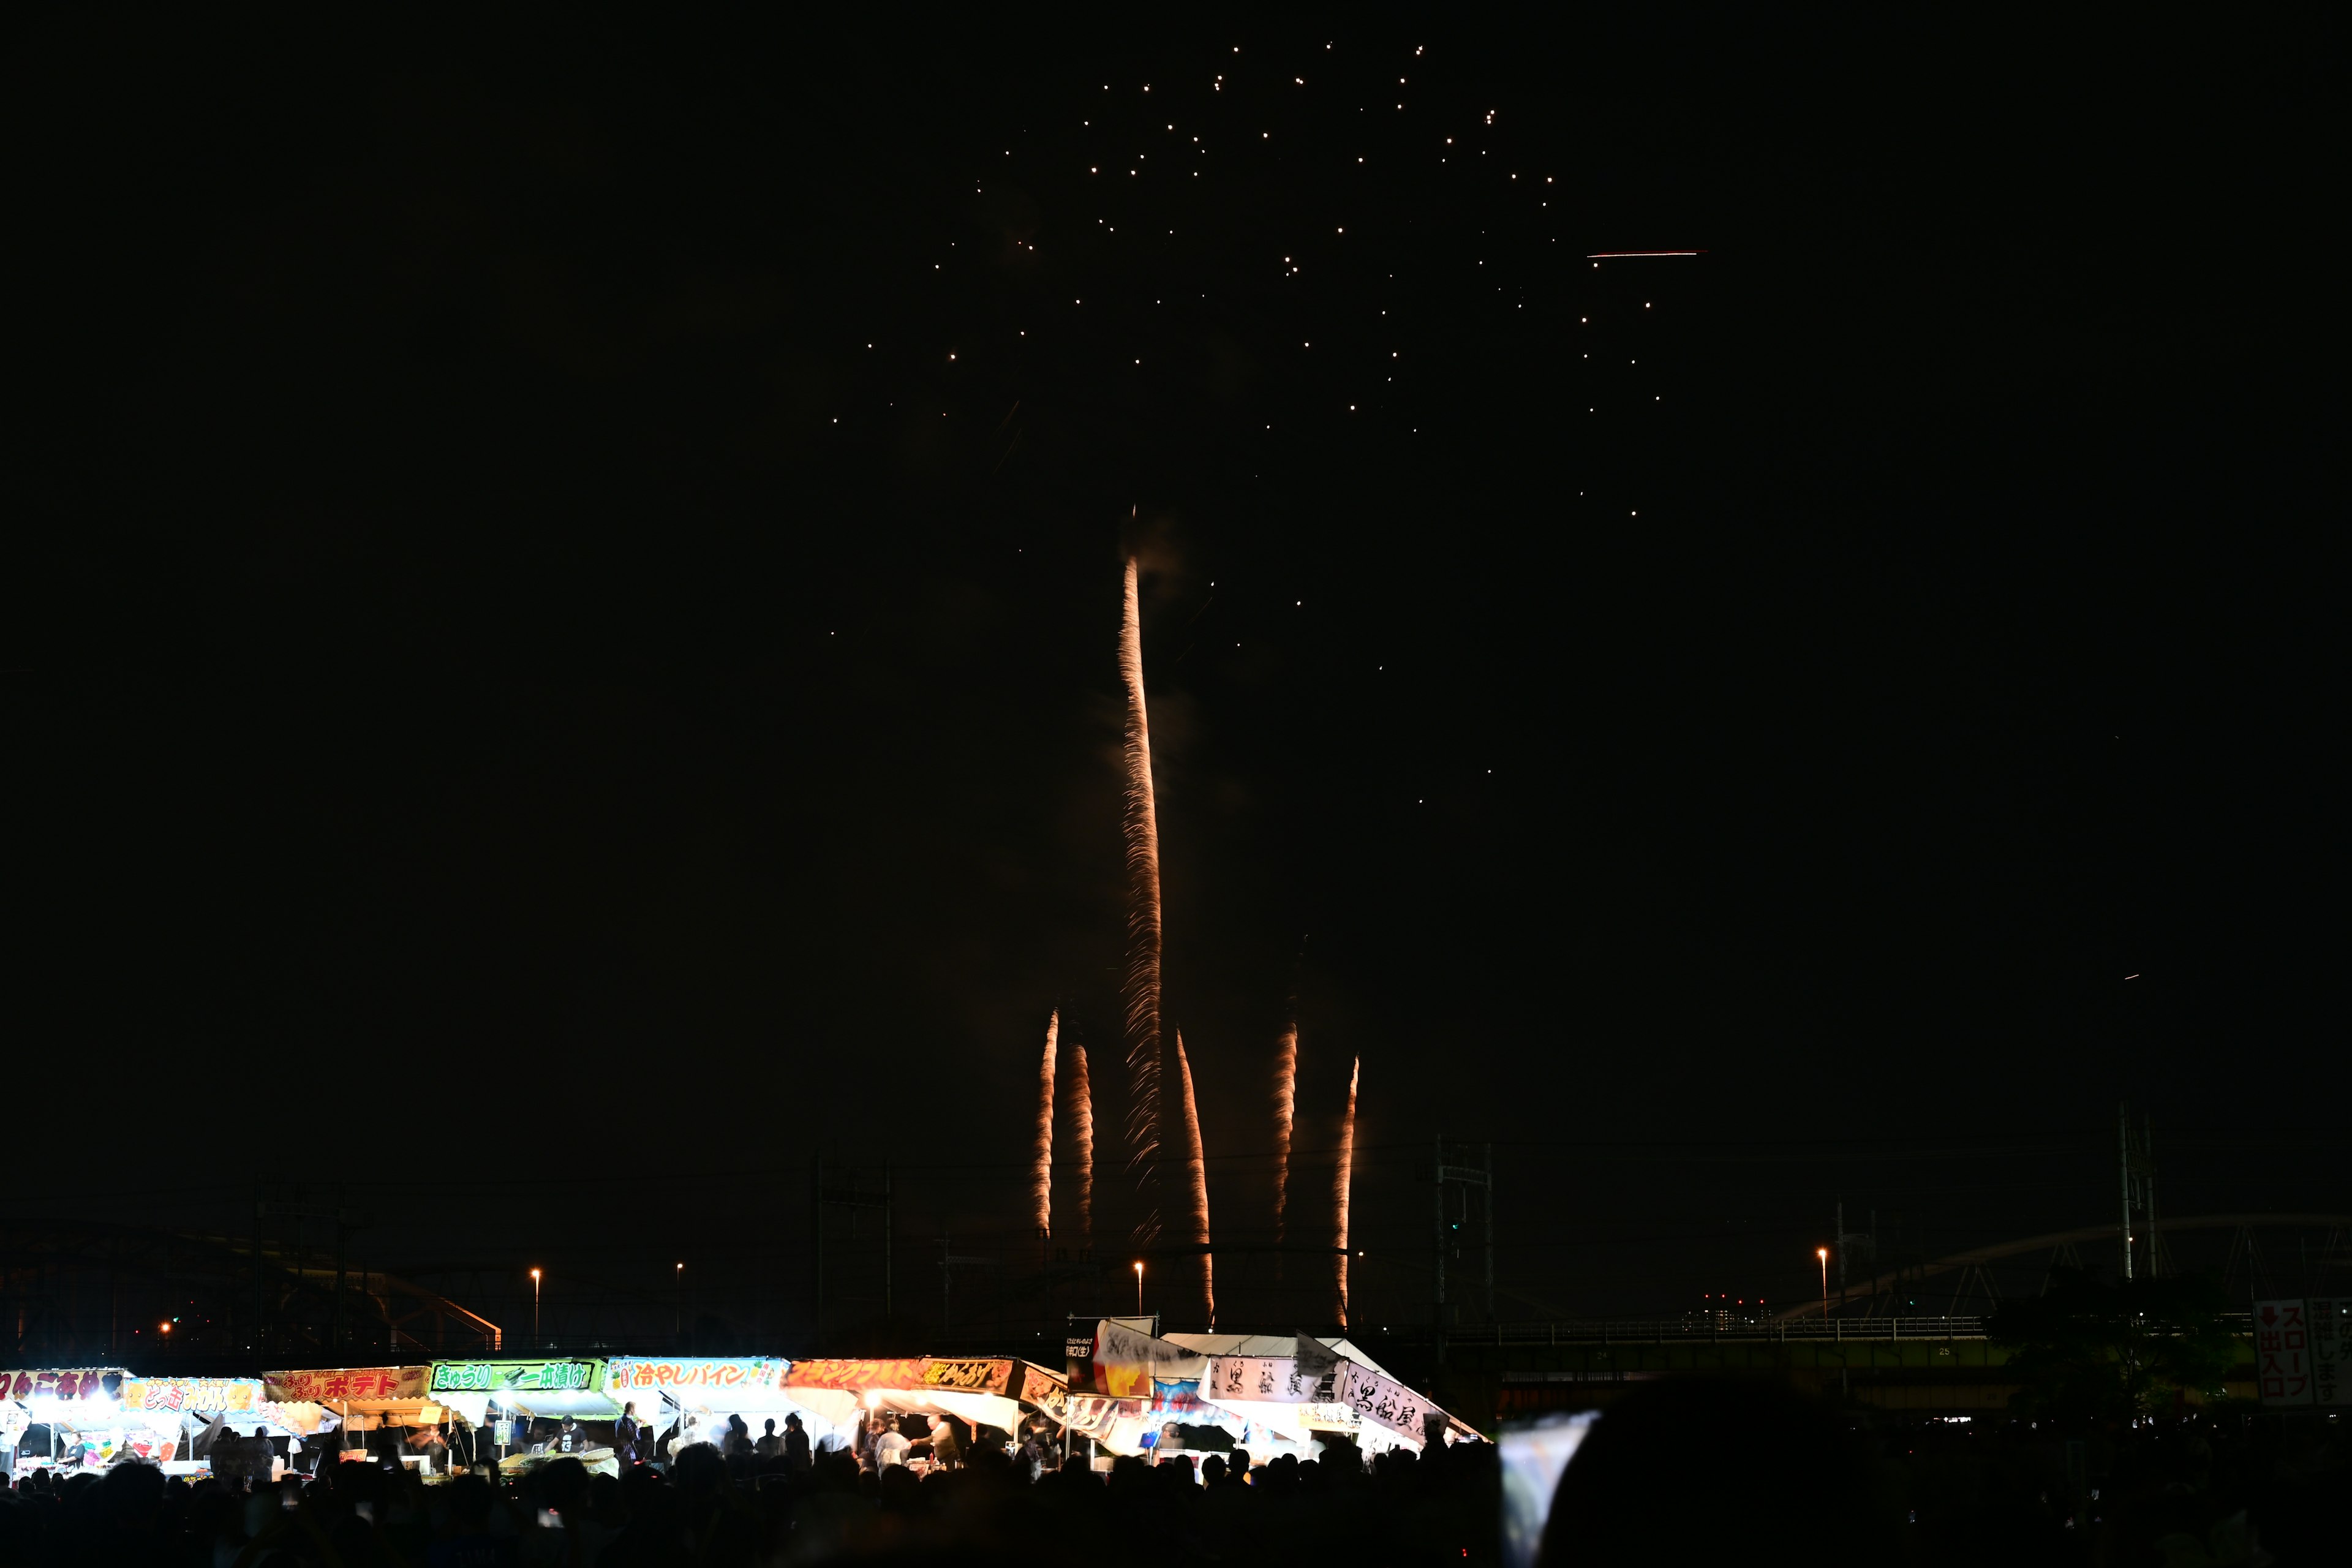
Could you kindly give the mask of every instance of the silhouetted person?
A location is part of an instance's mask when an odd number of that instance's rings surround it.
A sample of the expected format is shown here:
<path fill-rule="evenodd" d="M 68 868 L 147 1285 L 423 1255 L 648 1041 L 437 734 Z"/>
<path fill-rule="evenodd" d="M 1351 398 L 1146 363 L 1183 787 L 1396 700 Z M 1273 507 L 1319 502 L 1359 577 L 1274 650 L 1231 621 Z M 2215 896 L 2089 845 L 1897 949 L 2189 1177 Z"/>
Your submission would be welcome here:
<path fill-rule="evenodd" d="M 1596 1419 L 1560 1478 L 1545 1530 L 1541 1562 L 1548 1568 L 1586 1563 L 1738 1563 L 1743 1567 L 1898 1561 L 1905 1543 L 1879 1499 L 1868 1453 L 1835 1413 L 1771 1379 L 1672 1377 L 1636 1386 Z"/>
<path fill-rule="evenodd" d="M 797 1474 L 808 1472 L 812 1468 L 813 1457 L 810 1442 L 800 1416 L 796 1412 L 786 1416 L 786 1430 L 781 1442 L 785 1470 Z"/>
<path fill-rule="evenodd" d="M 764 1420 L 762 1435 L 755 1441 L 755 1450 L 759 1458 L 763 1460 L 781 1458 L 784 1448 L 783 1439 L 776 1433 L 776 1425 L 773 1417 Z"/>

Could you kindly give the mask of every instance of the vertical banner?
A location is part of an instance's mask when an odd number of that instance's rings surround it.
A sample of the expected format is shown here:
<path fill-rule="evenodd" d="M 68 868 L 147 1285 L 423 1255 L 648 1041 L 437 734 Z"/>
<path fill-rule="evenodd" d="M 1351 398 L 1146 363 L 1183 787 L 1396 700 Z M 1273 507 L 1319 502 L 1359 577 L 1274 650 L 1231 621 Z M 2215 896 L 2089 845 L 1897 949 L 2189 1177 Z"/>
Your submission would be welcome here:
<path fill-rule="evenodd" d="M 2352 1299 L 2309 1299 L 2305 1304 L 2311 1336 L 2311 1362 L 2314 1404 L 2325 1405 L 2352 1405 L 2352 1387 L 2347 1387 L 2346 1362 L 2352 1354 Z"/>
<path fill-rule="evenodd" d="M 2305 1405 L 2313 1403 L 2310 1324 L 2303 1300 L 2256 1300 L 2253 1307 L 2255 1360 L 2261 1403 L 2266 1406 Z"/>

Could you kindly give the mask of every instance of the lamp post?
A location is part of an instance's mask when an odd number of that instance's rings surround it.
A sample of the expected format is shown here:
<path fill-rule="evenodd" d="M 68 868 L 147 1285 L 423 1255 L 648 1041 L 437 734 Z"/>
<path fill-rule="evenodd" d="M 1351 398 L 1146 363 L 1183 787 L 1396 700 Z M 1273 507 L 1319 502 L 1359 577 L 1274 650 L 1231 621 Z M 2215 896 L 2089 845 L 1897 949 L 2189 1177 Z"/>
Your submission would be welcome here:
<path fill-rule="evenodd" d="M 1822 1299 L 1825 1320 L 1829 1315 L 1830 1310 L 1827 1279 L 1827 1261 L 1829 1255 L 1827 1247 L 1819 1247 L 1817 1251 L 1817 1257 L 1820 1261 L 1822 1273 Z"/>
<path fill-rule="evenodd" d="M 535 1267 L 530 1272 L 533 1286 L 533 1340 L 535 1347 L 541 1343 L 541 1290 L 542 1271 Z"/>
<path fill-rule="evenodd" d="M 1142 1290 L 1144 1266 L 1141 1261 L 1137 1261 L 1133 1266 L 1137 1282 L 1137 1312 L 1139 1317 L 1143 1312 L 1142 1300 Z"/>
<path fill-rule="evenodd" d="M 674 1318 L 674 1338 L 682 1345 L 683 1261 L 675 1264 L 676 1297 Z"/>

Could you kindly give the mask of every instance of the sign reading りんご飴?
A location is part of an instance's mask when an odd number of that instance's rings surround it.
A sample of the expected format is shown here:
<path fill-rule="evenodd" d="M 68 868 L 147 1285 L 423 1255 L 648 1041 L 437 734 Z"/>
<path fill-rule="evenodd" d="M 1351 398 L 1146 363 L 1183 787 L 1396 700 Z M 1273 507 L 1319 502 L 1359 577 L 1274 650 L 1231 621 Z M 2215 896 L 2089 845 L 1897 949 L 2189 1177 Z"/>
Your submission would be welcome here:
<path fill-rule="evenodd" d="M 16 1400 L 47 1397 L 67 1400 L 95 1398 L 110 1395 L 129 1374 L 121 1368 L 21 1370 L 0 1373 L 0 1392 Z"/>

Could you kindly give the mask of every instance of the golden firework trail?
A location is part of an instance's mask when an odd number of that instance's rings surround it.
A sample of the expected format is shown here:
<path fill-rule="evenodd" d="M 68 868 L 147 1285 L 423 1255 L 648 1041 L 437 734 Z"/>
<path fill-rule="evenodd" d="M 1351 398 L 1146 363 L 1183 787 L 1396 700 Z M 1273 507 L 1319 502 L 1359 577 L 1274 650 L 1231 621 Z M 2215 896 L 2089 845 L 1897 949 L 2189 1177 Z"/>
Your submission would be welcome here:
<path fill-rule="evenodd" d="M 1276 1159 L 1275 1215 L 1276 1242 L 1278 1247 L 1285 1239 L 1287 1181 L 1295 1107 L 1297 1032 L 1295 1023 L 1285 1030 L 1279 1046 L 1275 1078 L 1276 1141 Z"/>
<path fill-rule="evenodd" d="M 1081 1248 L 1091 1245 L 1091 1193 L 1093 1171 L 1093 1127 L 1090 1088 L 1086 1053 L 1082 1045 L 1074 1042 L 1071 1054 L 1070 1110 L 1077 1184 L 1078 1235 Z"/>
<path fill-rule="evenodd" d="M 1191 1179 L 1192 1233 L 1188 1239 L 1203 1248 L 1201 1254 L 1203 1294 L 1210 1324 L 1213 1327 L 1215 1314 L 1213 1257 L 1207 1249 L 1211 1235 L 1204 1151 L 1198 1120 L 1193 1086 L 1180 1029 L 1175 1035 L 1174 1052 L 1179 1090 L 1184 1158 Z"/>
<path fill-rule="evenodd" d="M 1132 1165 L 1146 1186 L 1156 1186 L 1155 1158 L 1160 1152 L 1162 1030 L 1160 1009 L 1162 921 L 1155 808 L 1140 639 L 1138 561 L 1130 555 L 1125 566 L 1119 664 L 1125 688 L 1124 751 L 1128 777 L 1125 796 L 1124 828 L 1130 898 L 1129 921 L 1129 950 L 1126 981 L 1127 1057 L 1132 1085 L 1128 1126 Z M 1160 1226 L 1155 1205 L 1137 1229 L 1139 1240 L 1150 1240 Z"/>
<path fill-rule="evenodd" d="M 1042 1056 L 1033 1187 L 1035 1228 L 1042 1238 L 1051 1235 L 1052 1157 L 1058 1021 L 1058 1009 L 1050 1013 Z"/>
<path fill-rule="evenodd" d="M 1360 1067 L 1360 1058 L 1352 1061 L 1347 1108 L 1341 1129 L 1335 1186 L 1337 1229 L 1337 1301 L 1339 1323 L 1344 1328 L 1348 1322 L 1349 1295 L 1349 1195 Z"/>

